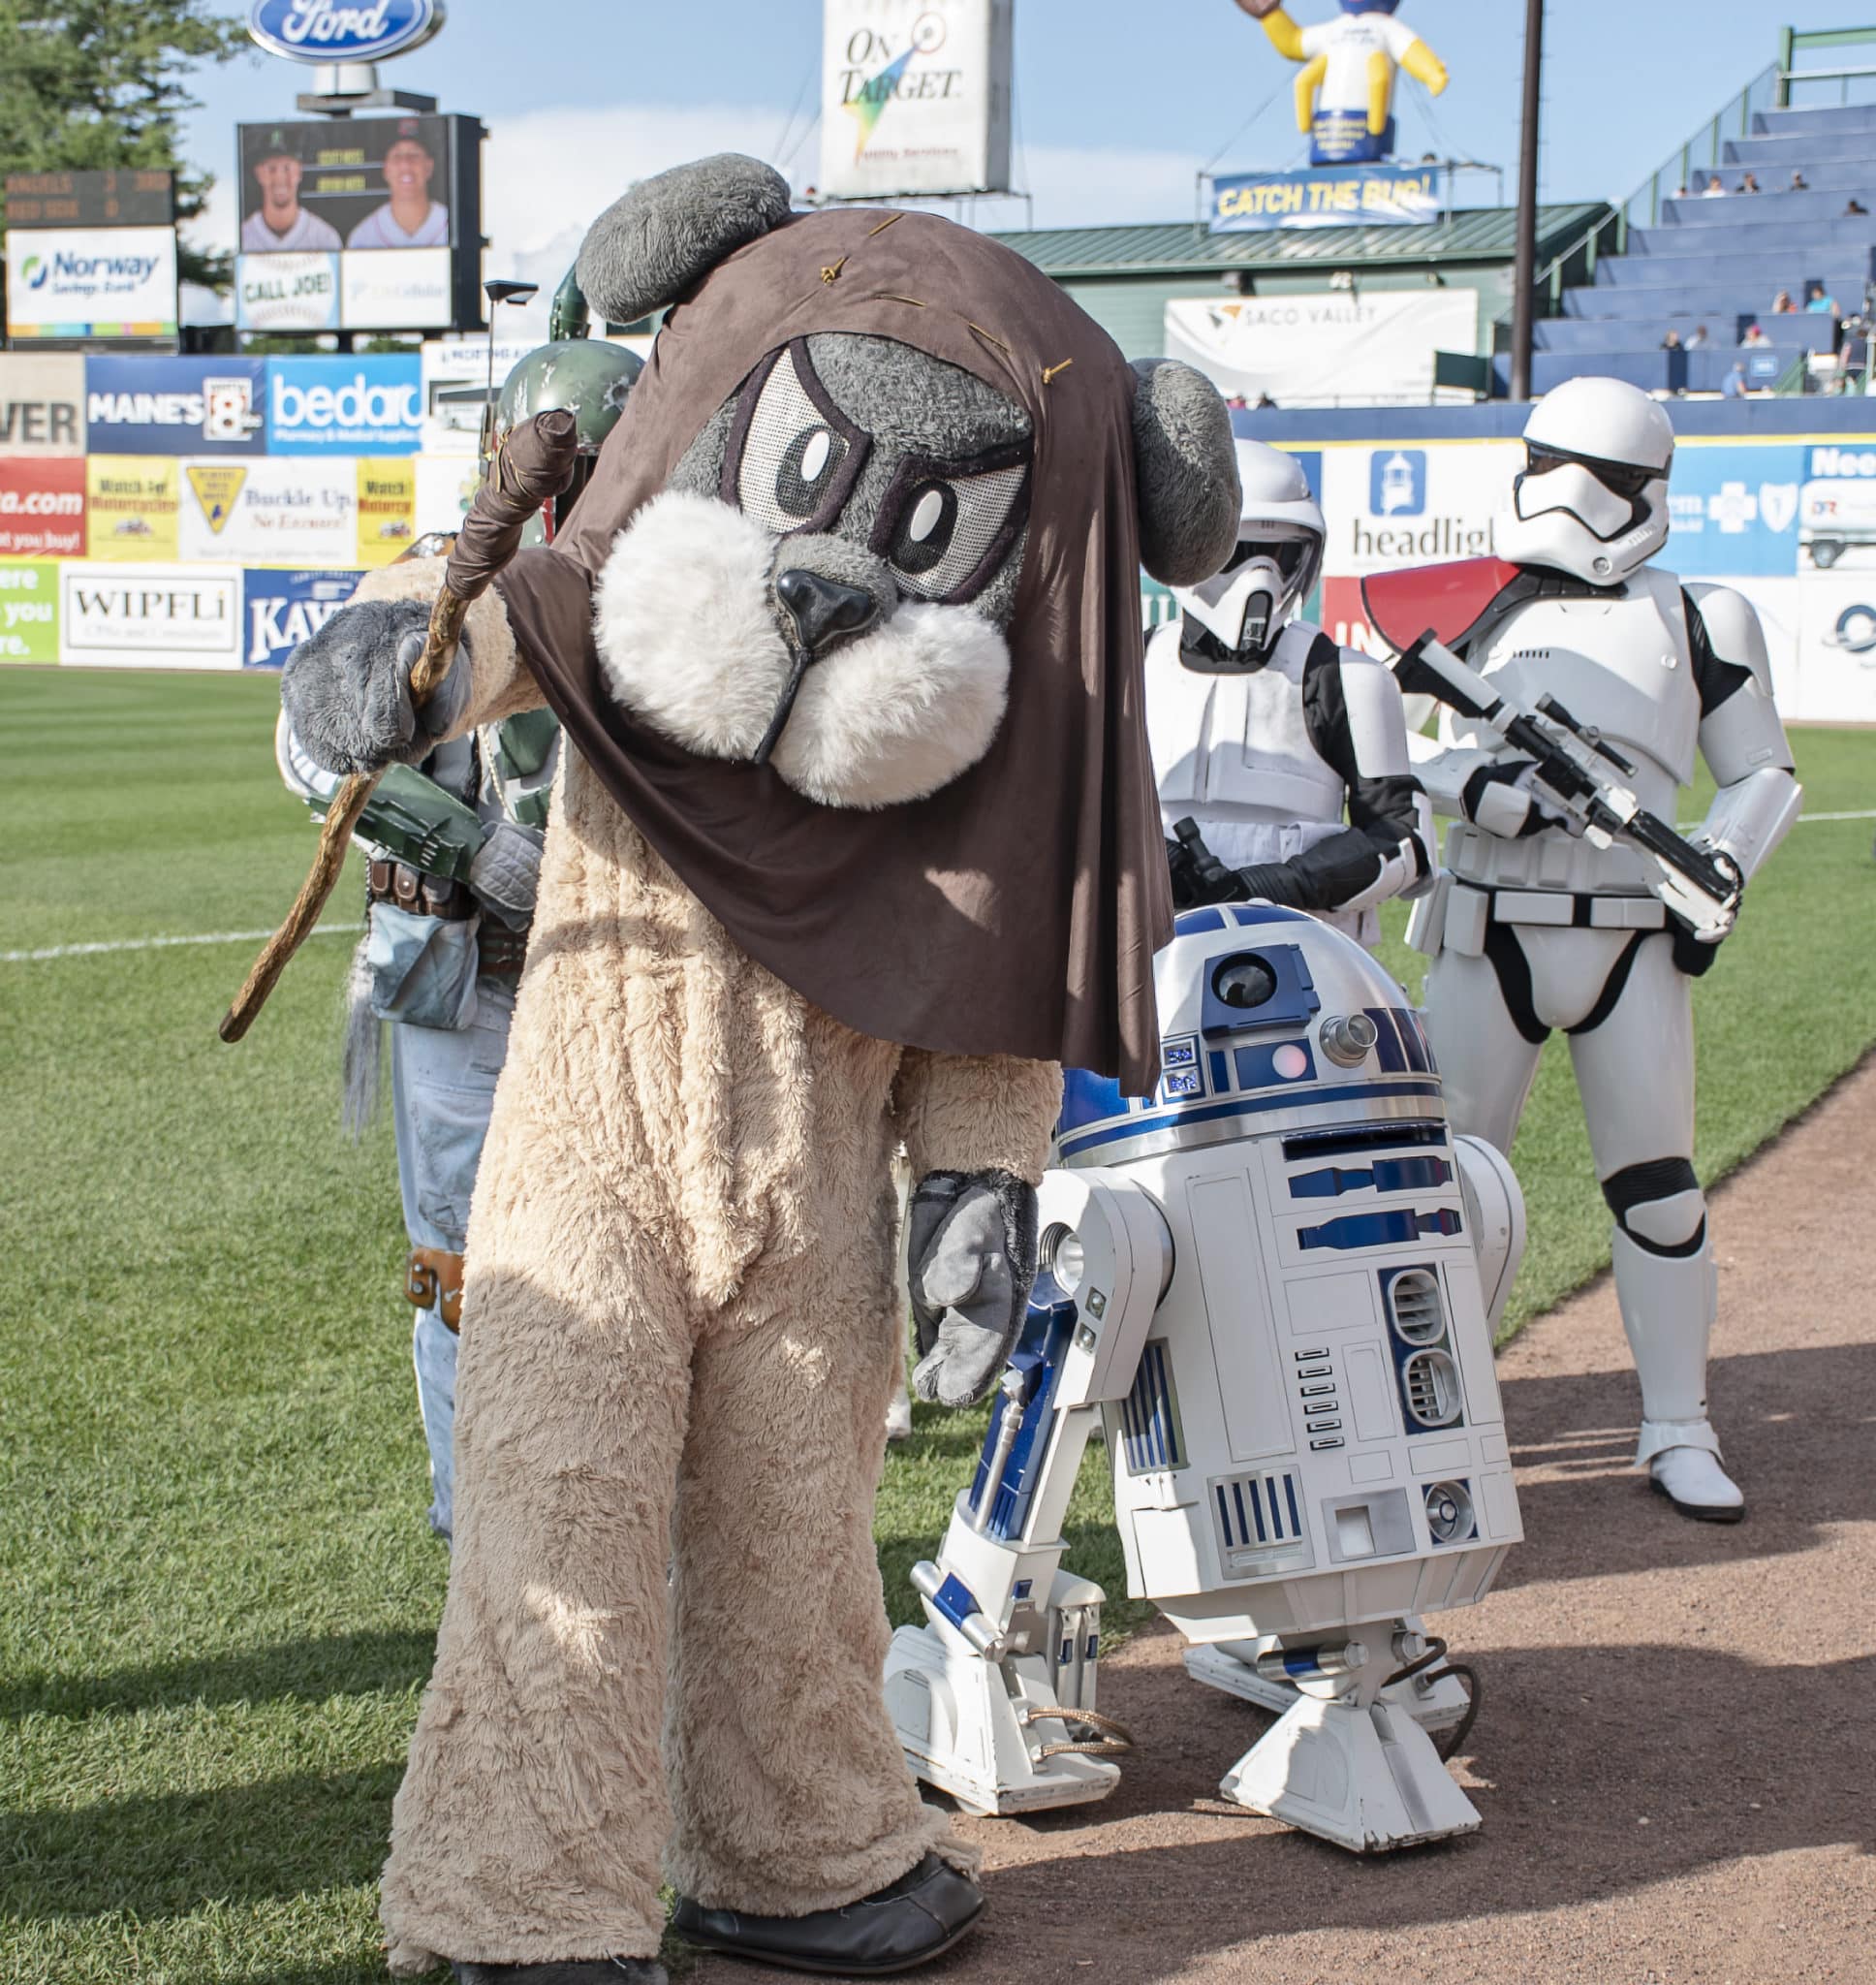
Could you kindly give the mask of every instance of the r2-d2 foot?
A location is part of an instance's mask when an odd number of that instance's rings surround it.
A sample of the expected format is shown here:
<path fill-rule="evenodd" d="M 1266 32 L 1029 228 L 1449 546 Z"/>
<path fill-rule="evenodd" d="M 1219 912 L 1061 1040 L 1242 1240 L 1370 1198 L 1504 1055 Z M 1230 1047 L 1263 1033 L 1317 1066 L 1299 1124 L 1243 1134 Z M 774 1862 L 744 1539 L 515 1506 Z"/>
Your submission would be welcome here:
<path fill-rule="evenodd" d="M 1362 1852 L 1470 1831 L 1480 1821 L 1427 1737 L 1420 1616 L 1483 1598 L 1521 1530 L 1492 1362 L 1487 1295 L 1507 1286 L 1523 1234 L 1516 1184 L 1500 1158 L 1449 1134 L 1437 1073 L 1405 995 L 1356 942 L 1318 921 L 1265 904 L 1189 911 L 1156 967 L 1165 1061 L 1155 1095 L 1130 1104 L 1111 1083 L 1070 1077 L 1058 1169 L 1041 1189 L 1042 1270 L 971 1491 L 960 1497 L 938 1560 L 914 1572 L 929 1623 L 894 1635 L 886 1690 L 912 1769 L 978 1810 L 1007 1812 L 1105 1796 L 1118 1772 L 1097 1749 L 1116 1742 L 1094 1703 L 1093 1589 L 1065 1580 L 1060 1524 L 1096 1415 L 1105 1423 L 1131 1591 L 1151 1599 L 1193 1644 L 1195 1673 L 1229 1687 L 1239 1671 L 1284 1686 L 1280 1720 L 1225 1777 L 1225 1796 Z"/>

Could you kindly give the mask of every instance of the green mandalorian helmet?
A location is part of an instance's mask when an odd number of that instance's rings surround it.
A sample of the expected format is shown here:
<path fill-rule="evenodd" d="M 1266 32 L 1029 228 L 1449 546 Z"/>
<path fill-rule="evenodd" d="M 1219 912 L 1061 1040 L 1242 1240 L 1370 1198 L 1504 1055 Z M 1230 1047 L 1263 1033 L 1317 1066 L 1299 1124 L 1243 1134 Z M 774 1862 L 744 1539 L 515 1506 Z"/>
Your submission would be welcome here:
<path fill-rule="evenodd" d="M 642 362 L 629 350 L 596 339 L 575 337 L 548 343 L 532 352 L 512 369 L 499 392 L 493 414 L 493 440 L 496 444 L 518 424 L 548 410 L 567 409 L 576 415 L 579 457 L 573 485 L 551 504 L 551 530 L 562 527 L 591 475 L 598 451 L 621 416 L 628 392 L 642 368 Z"/>

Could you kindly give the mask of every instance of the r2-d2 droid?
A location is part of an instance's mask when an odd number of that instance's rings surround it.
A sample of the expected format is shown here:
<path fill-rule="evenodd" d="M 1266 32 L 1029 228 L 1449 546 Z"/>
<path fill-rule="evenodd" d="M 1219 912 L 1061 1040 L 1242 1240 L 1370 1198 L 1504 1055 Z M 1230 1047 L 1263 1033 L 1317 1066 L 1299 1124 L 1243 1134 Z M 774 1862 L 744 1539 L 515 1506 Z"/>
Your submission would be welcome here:
<path fill-rule="evenodd" d="M 1188 910 L 1156 965 L 1164 1070 L 1152 1098 L 1125 1100 L 1112 1083 L 1070 1075 L 1058 1152 L 1040 1193 L 1041 1263 L 1023 1335 L 1005 1373 L 972 1488 L 958 1498 L 938 1561 L 914 1568 L 928 1624 L 896 1631 L 887 1664 L 886 1692 L 912 1770 L 972 1810 L 1011 1813 L 1102 1798 L 1119 1781 L 1095 1701 L 1101 1589 L 1062 1569 L 1061 1525 L 1090 1433 L 1104 1425 L 1131 1592 L 1154 1602 L 1189 1640 L 1188 1666 L 1202 1679 L 1283 1707 L 1279 1720 L 1224 1778 L 1226 1797 L 1360 1852 L 1472 1831 L 1480 1816 L 1448 1773 L 1423 1724 L 1451 1714 L 1426 1679 L 1437 1658 L 1408 1620 L 1483 1598 L 1521 1529 L 1493 1365 L 1491 1324 L 1523 1247 L 1523 1205 L 1508 1166 L 1488 1146 L 1449 1135 L 1438 1074 L 1407 996 L 1355 940 L 1305 914 L 1259 903 Z"/>

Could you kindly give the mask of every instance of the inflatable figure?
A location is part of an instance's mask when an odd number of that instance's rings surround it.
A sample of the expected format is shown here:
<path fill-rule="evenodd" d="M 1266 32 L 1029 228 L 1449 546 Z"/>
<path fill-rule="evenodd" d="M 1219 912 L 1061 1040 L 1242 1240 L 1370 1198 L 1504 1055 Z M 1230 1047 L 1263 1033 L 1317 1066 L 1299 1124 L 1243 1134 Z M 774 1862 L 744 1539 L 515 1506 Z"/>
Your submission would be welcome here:
<path fill-rule="evenodd" d="M 1260 21 L 1279 54 L 1304 65 L 1296 84 L 1298 130 L 1311 137 L 1311 164 L 1331 165 L 1376 162 L 1391 156 L 1394 144 L 1393 96 L 1397 70 L 1404 69 L 1437 97 L 1446 87 L 1449 74 L 1437 55 L 1404 23 L 1392 18 L 1399 0 L 1341 0 L 1341 18 L 1300 28 L 1275 0 L 1237 0 L 1241 9 Z"/>
<path fill-rule="evenodd" d="M 670 310 L 569 527 L 515 559 L 470 610 L 456 668 L 420 711 L 407 690 L 440 573 L 394 566 L 296 653 L 282 688 L 296 734 L 330 769 L 374 768 L 546 699 L 566 738 L 528 956 L 469 1224 L 457 1404 L 455 1548 L 436 1660 L 394 1812 L 382 1906 L 393 1970 L 453 1961 L 460 1985 L 617 1985 L 660 1979 L 661 1877 L 678 1891 L 674 1925 L 692 1942 L 847 1977 L 902 1969 L 951 1946 L 982 1910 L 969 1852 L 918 1795 L 881 1694 L 889 1632 L 870 1525 L 899 1337 L 891 1318 L 891 1150 L 903 1141 L 918 1180 L 910 1219 L 925 1399 L 964 1404 L 991 1387 L 1025 1318 L 1041 1181 L 1068 1060 L 1146 1091 L 1160 1073 L 1150 961 L 1171 925 L 1141 705 L 1138 565 L 1178 584 L 1216 569 L 1231 548 L 1239 501 L 1224 403 L 1186 367 L 1128 363 L 1064 292 L 1000 244 L 933 215 L 853 208 L 792 216 L 785 182 L 755 161 L 727 156 L 644 180 L 593 225 L 578 259 L 579 287 L 610 322 Z"/>
<path fill-rule="evenodd" d="M 1524 431 L 1529 459 L 1493 529 L 1497 557 L 1368 578 L 1362 589 L 1370 626 L 1398 650 L 1403 688 L 1436 694 L 1448 707 L 1418 769 L 1438 810 L 1454 816 L 1438 889 L 1420 903 L 1408 937 L 1433 959 L 1424 992 L 1426 1017 L 1456 1127 L 1508 1152 L 1548 1033 L 1567 1035 L 1598 1176 L 1611 1215 L 1614 1284 L 1642 1392 L 1638 1464 L 1683 1515 L 1735 1522 L 1744 1511 L 1706 1413 L 1706 1358 L 1718 1285 L 1703 1193 L 1692 1163 L 1695 1092 L 1690 980 L 1711 966 L 1747 884 L 1798 817 L 1801 797 L 1773 698 L 1765 636 L 1751 603 L 1727 586 L 1689 583 L 1650 562 L 1666 542 L 1673 431 L 1662 407 L 1630 384 L 1586 376 L 1560 385 L 1534 409 Z M 1671 825 L 1702 757 L 1719 787 L 1691 841 Z"/>

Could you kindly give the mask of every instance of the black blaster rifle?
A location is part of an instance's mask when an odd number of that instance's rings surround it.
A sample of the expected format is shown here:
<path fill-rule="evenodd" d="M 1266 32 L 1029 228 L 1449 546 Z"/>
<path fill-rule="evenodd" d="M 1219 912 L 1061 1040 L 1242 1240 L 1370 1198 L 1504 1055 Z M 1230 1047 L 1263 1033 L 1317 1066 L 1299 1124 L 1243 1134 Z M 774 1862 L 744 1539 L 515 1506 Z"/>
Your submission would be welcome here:
<path fill-rule="evenodd" d="M 1250 900 L 1250 892 L 1238 872 L 1226 866 L 1209 850 L 1194 818 L 1185 817 L 1174 824 L 1173 838 L 1166 842 L 1175 911 L 1214 904 Z"/>
<path fill-rule="evenodd" d="M 1647 854 L 1658 872 L 1652 888 L 1668 908 L 1701 941 L 1715 943 L 1732 928 L 1743 889 L 1742 874 L 1728 855 L 1697 846 L 1641 804 L 1635 794 L 1601 768 L 1632 776 L 1635 764 L 1605 742 L 1596 729 L 1579 722 L 1549 694 L 1540 698 L 1533 711 L 1512 701 L 1428 632 L 1411 644 L 1393 667 L 1404 692 L 1429 695 L 1481 724 L 1535 763 L 1531 780 L 1546 807 L 1577 827 L 1593 845 L 1604 848 L 1618 837 Z"/>

